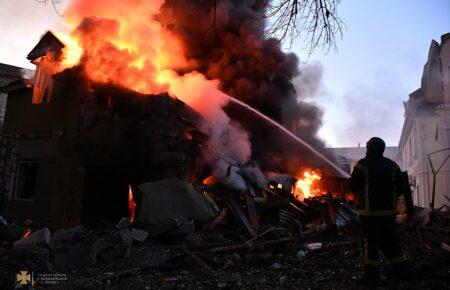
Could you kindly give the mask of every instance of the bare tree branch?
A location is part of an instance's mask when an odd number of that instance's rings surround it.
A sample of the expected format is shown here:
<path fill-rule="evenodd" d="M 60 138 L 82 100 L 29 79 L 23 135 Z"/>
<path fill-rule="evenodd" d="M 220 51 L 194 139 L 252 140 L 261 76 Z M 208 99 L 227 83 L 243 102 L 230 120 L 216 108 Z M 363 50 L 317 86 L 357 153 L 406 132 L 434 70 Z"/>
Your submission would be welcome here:
<path fill-rule="evenodd" d="M 268 35 L 276 37 L 282 40 L 289 40 L 291 46 L 297 37 L 305 41 L 305 46 L 309 55 L 317 48 L 321 48 L 327 53 L 332 49 L 337 51 L 336 38 L 342 38 L 343 35 L 342 30 L 345 25 L 343 21 L 337 16 L 337 7 L 342 0 L 267 0 L 266 5 L 266 17 L 269 23 L 267 30 Z"/>
<path fill-rule="evenodd" d="M 43 3 L 51 3 L 54 9 L 58 16 L 63 17 L 63 14 L 59 12 L 58 8 L 57 7 L 58 4 L 61 4 L 61 0 L 35 0 L 36 2 Z"/>

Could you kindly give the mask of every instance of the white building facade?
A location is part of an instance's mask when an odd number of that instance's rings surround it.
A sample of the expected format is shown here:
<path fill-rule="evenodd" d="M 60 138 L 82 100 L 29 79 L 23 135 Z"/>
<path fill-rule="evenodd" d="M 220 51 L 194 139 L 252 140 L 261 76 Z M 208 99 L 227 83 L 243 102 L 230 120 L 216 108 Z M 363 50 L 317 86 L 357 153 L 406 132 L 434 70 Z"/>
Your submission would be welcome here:
<path fill-rule="evenodd" d="M 409 95 L 409 99 L 405 104 L 405 118 L 399 145 L 399 150 L 403 159 L 402 169 L 408 171 L 413 193 L 414 204 L 421 207 L 429 207 L 433 200 L 433 186 L 435 191 L 434 208 L 438 208 L 449 205 L 450 189 L 450 33 L 441 36 L 441 44 L 433 40 L 429 50 L 428 60 L 424 67 L 421 83 L 421 87 Z"/>

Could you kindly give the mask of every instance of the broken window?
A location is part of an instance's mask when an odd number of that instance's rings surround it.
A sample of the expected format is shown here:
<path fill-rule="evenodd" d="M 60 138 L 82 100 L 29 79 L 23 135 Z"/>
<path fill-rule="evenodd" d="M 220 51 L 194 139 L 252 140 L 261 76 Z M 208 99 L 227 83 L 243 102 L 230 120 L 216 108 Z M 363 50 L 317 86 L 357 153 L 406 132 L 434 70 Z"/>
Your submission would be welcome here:
<path fill-rule="evenodd" d="M 36 190 L 36 186 L 38 167 L 38 161 L 34 160 L 27 160 L 25 161 L 19 161 L 17 169 L 17 179 L 15 196 L 17 200 L 33 200 L 35 195 Z"/>

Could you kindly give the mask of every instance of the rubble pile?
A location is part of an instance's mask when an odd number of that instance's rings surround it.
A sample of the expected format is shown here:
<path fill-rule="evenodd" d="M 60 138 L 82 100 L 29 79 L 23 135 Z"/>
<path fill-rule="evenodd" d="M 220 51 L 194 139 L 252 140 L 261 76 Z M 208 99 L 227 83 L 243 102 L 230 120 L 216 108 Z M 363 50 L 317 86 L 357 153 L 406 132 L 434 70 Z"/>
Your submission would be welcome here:
<path fill-rule="evenodd" d="M 70 279 L 57 285 L 55 289 L 104 288 L 120 289 L 126 285 L 141 289 L 149 289 L 165 287 L 189 288 L 232 287 L 277 287 L 281 284 L 287 287 L 297 287 L 299 282 L 306 287 L 313 287 L 319 283 L 333 287 L 347 283 L 356 287 L 360 281 L 361 269 L 358 220 L 354 204 L 330 193 L 313 197 L 300 201 L 287 190 L 271 180 L 265 189 L 256 192 L 257 185 L 248 184 L 248 193 L 232 190 L 219 181 L 208 186 L 203 183 L 195 185 L 176 179 L 168 179 L 142 184 L 138 187 L 143 201 L 138 206 L 137 220 L 133 221 L 124 217 L 115 225 L 103 221 L 100 227 L 89 229 L 81 225 L 67 229 L 34 228 L 31 219 L 19 224 L 0 219 L 0 232 L 2 243 L 0 248 L 1 260 L 2 289 L 8 289 L 16 272 L 23 270 L 39 273 L 68 273 Z M 425 275 L 421 281 L 439 280 L 438 286 L 448 285 L 448 278 L 441 281 L 437 278 L 448 274 L 450 218 L 448 214 L 441 212 L 432 216 L 431 222 L 426 211 L 419 211 L 422 216 L 419 226 L 401 228 L 401 236 L 408 248 L 413 261 Z"/>

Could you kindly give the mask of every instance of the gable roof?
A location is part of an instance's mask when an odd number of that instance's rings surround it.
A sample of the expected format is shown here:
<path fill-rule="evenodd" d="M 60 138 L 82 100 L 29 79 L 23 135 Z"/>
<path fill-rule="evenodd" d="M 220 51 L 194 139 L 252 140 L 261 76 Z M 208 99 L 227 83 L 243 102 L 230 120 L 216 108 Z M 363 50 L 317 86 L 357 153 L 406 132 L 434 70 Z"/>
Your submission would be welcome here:
<path fill-rule="evenodd" d="M 48 51 L 52 51 L 59 52 L 65 46 L 51 31 L 47 31 L 41 38 L 34 48 L 33 48 L 27 56 L 27 60 L 33 61 L 40 57 L 45 56 Z"/>

